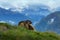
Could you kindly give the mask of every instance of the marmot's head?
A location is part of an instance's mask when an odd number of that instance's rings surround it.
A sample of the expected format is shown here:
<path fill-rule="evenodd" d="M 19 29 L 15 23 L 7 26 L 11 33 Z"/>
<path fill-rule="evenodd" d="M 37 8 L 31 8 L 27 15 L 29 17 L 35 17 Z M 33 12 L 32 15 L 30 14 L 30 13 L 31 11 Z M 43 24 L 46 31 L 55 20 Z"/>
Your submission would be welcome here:
<path fill-rule="evenodd" d="M 28 24 L 32 24 L 33 23 L 29 20 L 24 21 Z"/>

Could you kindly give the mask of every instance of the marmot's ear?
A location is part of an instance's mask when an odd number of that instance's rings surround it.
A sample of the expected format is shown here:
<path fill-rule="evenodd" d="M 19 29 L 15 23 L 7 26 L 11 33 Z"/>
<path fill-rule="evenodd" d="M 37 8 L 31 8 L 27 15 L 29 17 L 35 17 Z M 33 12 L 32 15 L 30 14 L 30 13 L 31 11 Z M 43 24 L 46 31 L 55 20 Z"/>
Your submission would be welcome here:
<path fill-rule="evenodd" d="M 32 24 L 33 23 L 29 20 L 27 20 L 24 22 Z"/>

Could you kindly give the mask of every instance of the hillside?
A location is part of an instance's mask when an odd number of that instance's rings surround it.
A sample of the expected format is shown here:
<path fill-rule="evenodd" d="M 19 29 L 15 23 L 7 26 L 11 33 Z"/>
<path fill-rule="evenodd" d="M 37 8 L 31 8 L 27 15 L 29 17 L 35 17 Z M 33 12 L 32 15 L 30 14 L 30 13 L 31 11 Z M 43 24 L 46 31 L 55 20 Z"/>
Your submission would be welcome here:
<path fill-rule="evenodd" d="M 8 27 L 8 30 L 4 30 L 2 31 L 1 29 L 0 34 L 0 40 L 60 40 L 60 36 L 59 35 L 52 32 L 39 32 L 28 30 L 24 28 L 15 26 L 8 24 L 4 23 L 0 23 L 0 28 L 3 27 L 2 30 L 4 27 Z"/>

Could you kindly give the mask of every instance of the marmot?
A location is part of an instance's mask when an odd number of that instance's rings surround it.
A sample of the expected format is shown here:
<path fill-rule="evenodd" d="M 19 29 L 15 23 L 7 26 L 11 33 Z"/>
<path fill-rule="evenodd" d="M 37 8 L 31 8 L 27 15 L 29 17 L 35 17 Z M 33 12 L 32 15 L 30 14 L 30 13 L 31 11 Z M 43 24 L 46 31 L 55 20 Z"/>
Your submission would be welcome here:
<path fill-rule="evenodd" d="M 19 22 L 18 26 L 23 27 L 24 27 L 29 30 L 34 30 L 33 25 L 32 27 L 32 22 L 29 20 L 25 20 L 27 21 L 23 21 Z"/>

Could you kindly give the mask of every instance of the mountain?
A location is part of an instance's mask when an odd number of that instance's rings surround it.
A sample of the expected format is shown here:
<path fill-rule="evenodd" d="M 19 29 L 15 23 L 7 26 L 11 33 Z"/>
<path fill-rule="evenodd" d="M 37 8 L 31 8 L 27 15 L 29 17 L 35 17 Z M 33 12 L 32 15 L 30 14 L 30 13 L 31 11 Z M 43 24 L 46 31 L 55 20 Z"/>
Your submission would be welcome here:
<path fill-rule="evenodd" d="M 41 15 L 38 16 L 38 15 L 32 15 L 33 14 L 26 16 L 26 13 L 24 12 L 24 13 L 23 12 L 21 13 L 16 11 L 12 11 L 9 9 L 9 10 L 3 9 L 3 8 L 0 8 L 0 21 L 5 21 L 5 22 L 9 22 L 10 21 L 10 22 L 15 22 L 15 24 L 18 24 L 18 22 L 23 20 L 27 20 L 28 18 L 30 20 L 33 22 L 33 24 L 38 21 L 37 19 L 40 18 L 39 20 L 45 16 Z M 27 11 L 27 10 L 26 10 Z M 24 14 L 25 13 L 25 14 Z M 28 14 L 28 13 L 27 14 Z"/>
<path fill-rule="evenodd" d="M 37 30 L 44 31 L 50 31 L 58 33 L 60 33 L 60 11 L 55 11 L 57 12 L 54 12 L 50 14 L 46 17 L 41 20 L 40 22 L 35 25 L 37 29 Z"/>
<path fill-rule="evenodd" d="M 17 25 L 19 21 L 28 19 L 28 17 L 18 12 L 15 12 L 8 10 L 1 8 L 0 9 L 0 22 L 2 20 L 7 22 L 12 21 L 14 21 Z"/>
<path fill-rule="evenodd" d="M 44 16 L 48 15 L 51 11 L 50 11 L 48 6 L 41 4 L 39 5 L 30 5 L 26 8 L 24 8 L 23 13 L 28 13 L 28 15 L 44 15 Z"/>
<path fill-rule="evenodd" d="M 1 16 L 0 20 L 2 20 L 5 21 L 3 20 L 8 21 L 10 20 L 16 22 L 16 25 L 19 21 L 28 19 L 32 21 L 33 23 L 33 25 L 39 21 L 47 15 L 50 14 L 50 11 L 48 6 L 44 5 L 40 4 L 42 5 L 29 5 L 29 7 L 25 8 L 24 8 L 22 12 L 20 12 L 18 11 L 22 9 L 17 10 L 16 8 L 11 8 L 7 10 L 2 8 L 0 8 L 0 18 Z M 15 10 L 15 11 L 14 12 L 14 10 Z"/>
<path fill-rule="evenodd" d="M 32 22 L 34 22 L 33 25 L 36 25 L 34 24 L 40 21 L 40 20 L 49 14 L 50 14 L 51 11 L 50 11 L 48 6 L 42 4 L 38 5 L 29 5 L 26 9 L 25 7 L 22 13 L 26 15 L 28 17 L 29 17 Z"/>

